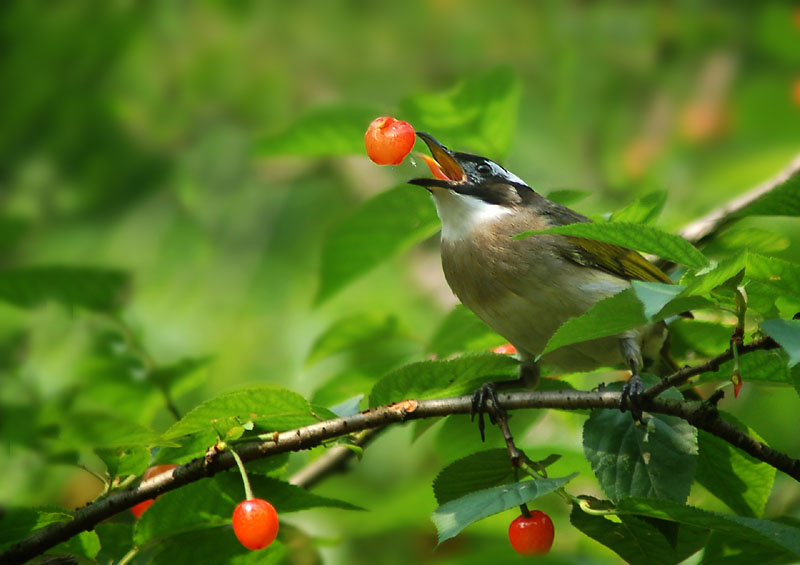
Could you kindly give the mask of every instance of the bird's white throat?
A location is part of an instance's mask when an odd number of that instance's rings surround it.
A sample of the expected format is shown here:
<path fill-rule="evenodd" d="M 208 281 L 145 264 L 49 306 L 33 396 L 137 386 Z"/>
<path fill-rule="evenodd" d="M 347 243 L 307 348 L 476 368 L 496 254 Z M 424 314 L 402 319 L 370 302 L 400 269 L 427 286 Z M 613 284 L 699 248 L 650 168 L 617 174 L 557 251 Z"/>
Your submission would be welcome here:
<path fill-rule="evenodd" d="M 492 222 L 513 212 L 507 207 L 488 203 L 481 199 L 473 196 L 461 194 L 450 190 L 435 190 L 433 195 L 439 217 L 442 223 L 442 240 L 459 240 L 468 238 L 480 226 L 488 222 Z"/>

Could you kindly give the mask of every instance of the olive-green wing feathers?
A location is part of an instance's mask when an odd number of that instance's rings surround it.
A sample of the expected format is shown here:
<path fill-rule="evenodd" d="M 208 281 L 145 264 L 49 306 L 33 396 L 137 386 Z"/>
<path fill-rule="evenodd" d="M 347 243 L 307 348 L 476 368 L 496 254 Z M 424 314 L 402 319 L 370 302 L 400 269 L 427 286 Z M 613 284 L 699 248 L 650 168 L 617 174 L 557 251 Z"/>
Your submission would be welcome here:
<path fill-rule="evenodd" d="M 651 282 L 659 282 L 671 284 L 673 282 L 666 274 L 636 251 L 613 244 L 592 240 L 574 237 L 566 237 L 574 247 L 565 257 L 582 265 L 597 268 L 623 278 Z"/>
<path fill-rule="evenodd" d="M 596 268 L 626 279 L 631 279 L 652 282 L 672 283 L 673 281 L 662 271 L 634 250 L 609 243 L 576 237 L 564 236 L 569 243 L 562 251 L 565 258 L 581 265 Z M 590 223 L 590 219 L 564 206 L 547 200 L 542 209 L 544 216 L 548 218 L 550 225 L 556 226 L 577 223 Z"/>

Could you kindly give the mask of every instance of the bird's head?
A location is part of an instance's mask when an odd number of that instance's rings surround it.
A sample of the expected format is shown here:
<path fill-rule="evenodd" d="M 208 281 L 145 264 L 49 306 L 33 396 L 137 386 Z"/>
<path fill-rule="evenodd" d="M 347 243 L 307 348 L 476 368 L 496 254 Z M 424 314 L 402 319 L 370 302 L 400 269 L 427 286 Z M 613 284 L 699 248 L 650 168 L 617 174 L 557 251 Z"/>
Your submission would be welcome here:
<path fill-rule="evenodd" d="M 425 132 L 417 132 L 418 136 L 427 144 L 433 158 L 424 157 L 435 178 L 414 178 L 407 182 L 426 188 L 433 194 L 443 226 L 443 237 L 463 237 L 485 222 L 512 215 L 534 204 L 538 196 L 524 181 L 495 162 L 482 156 L 451 151 Z"/>

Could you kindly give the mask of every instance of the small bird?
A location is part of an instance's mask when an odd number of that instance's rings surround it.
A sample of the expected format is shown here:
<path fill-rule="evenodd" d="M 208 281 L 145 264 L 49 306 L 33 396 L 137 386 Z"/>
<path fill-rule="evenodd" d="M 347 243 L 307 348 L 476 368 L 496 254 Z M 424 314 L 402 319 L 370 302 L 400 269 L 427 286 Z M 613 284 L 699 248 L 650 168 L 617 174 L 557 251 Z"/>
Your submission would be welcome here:
<path fill-rule="evenodd" d="M 441 222 L 441 257 L 445 277 L 454 294 L 487 325 L 516 347 L 521 362 L 519 380 L 497 384 L 535 388 L 540 374 L 537 358 L 550 338 L 567 319 L 581 315 L 598 302 L 631 287 L 632 280 L 672 283 L 669 277 L 637 252 L 617 245 L 563 235 L 547 234 L 516 240 L 512 236 L 525 232 L 591 220 L 568 208 L 545 198 L 518 177 L 490 159 L 475 155 L 450 151 L 429 134 L 417 132 L 432 153 L 433 159 L 426 158 L 435 178 L 415 178 L 408 182 L 431 191 Z M 642 415 L 635 402 L 644 389 L 639 371 L 665 356 L 674 365 L 666 350 L 667 328 L 664 322 L 655 322 L 620 334 L 566 346 L 544 355 L 540 361 L 547 366 L 565 372 L 587 371 L 599 367 L 625 365 L 633 373 L 623 390 L 620 405 L 622 411 L 629 407 L 637 420 Z"/>

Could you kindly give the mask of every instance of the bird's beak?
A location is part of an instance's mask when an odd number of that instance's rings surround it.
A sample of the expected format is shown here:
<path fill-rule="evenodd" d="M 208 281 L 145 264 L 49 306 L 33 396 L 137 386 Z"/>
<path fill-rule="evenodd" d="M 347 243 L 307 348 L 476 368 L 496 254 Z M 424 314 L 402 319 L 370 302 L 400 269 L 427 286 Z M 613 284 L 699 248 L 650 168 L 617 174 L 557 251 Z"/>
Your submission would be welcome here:
<path fill-rule="evenodd" d="M 417 132 L 417 136 L 424 141 L 430 150 L 433 158 L 431 158 L 425 155 L 421 155 L 431 170 L 434 178 L 417 178 L 407 181 L 411 184 L 422 186 L 426 188 L 452 188 L 454 185 L 462 183 L 467 179 L 463 168 L 458 162 L 453 153 L 428 134 L 423 132 Z"/>

